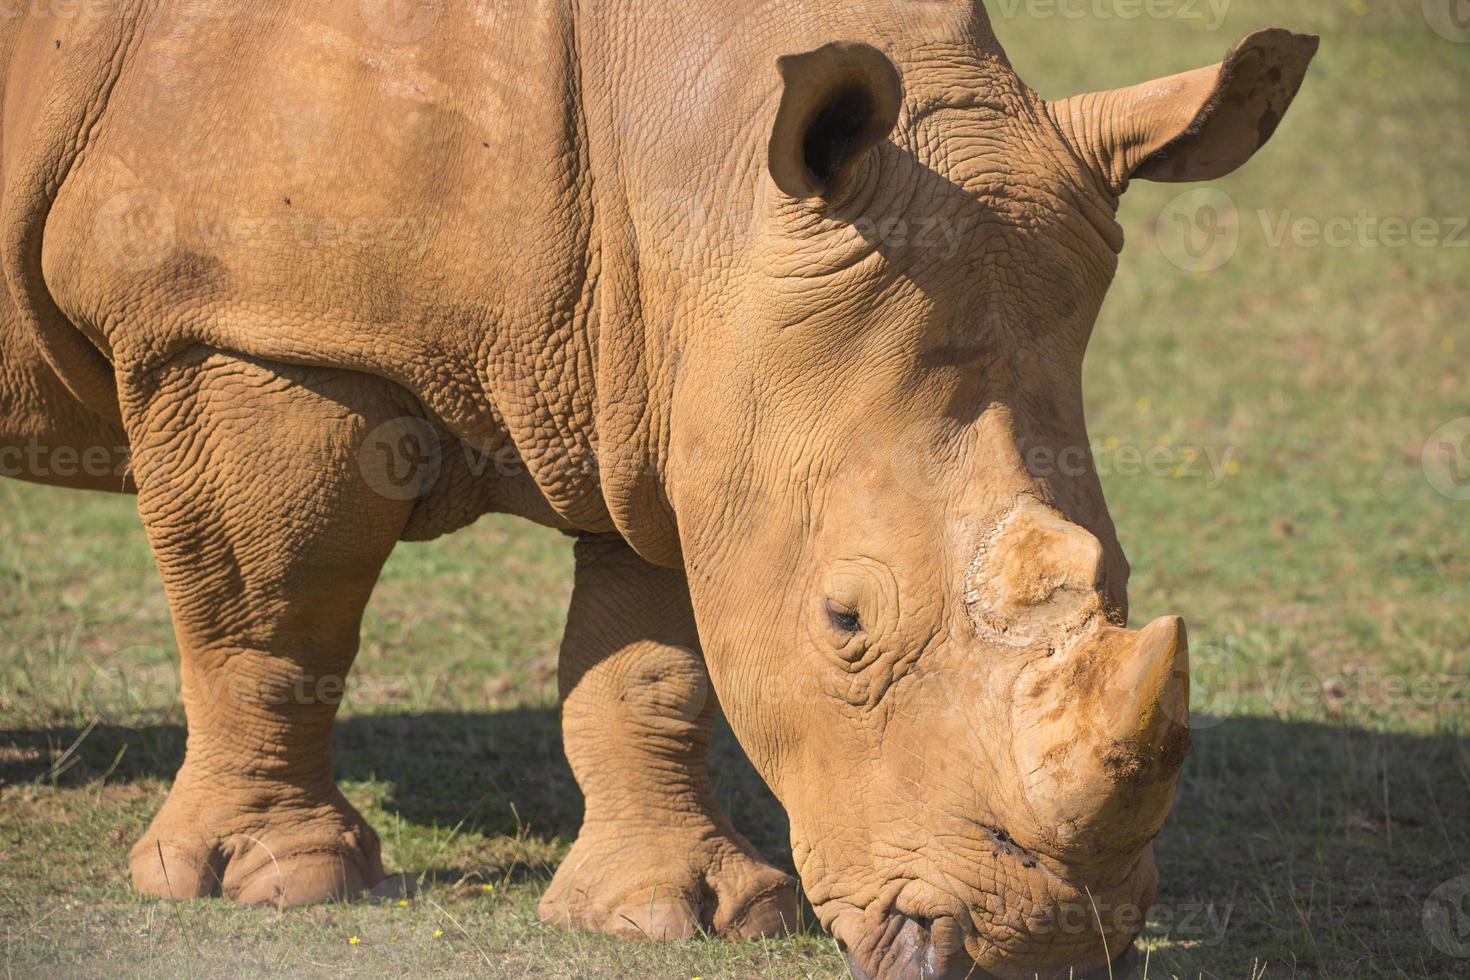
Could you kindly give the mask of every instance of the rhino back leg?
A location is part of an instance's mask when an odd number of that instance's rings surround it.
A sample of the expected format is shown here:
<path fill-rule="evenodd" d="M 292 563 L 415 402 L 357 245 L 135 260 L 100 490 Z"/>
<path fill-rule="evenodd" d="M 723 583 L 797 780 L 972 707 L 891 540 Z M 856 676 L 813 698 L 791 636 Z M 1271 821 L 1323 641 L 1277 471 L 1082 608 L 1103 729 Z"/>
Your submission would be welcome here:
<path fill-rule="evenodd" d="M 103 417 L 83 406 L 58 378 L 38 348 L 10 296 L 0 289 L 0 476 L 65 487 L 118 492 L 133 491 L 126 437 L 118 422 Z"/>
<path fill-rule="evenodd" d="M 777 934 L 795 927 L 796 902 L 793 880 L 764 861 L 714 802 L 707 767 L 708 748 L 717 705 L 705 672 L 683 573 L 647 564 L 617 536 L 582 536 L 576 546 L 576 577 L 559 667 L 566 754 L 587 802 L 580 835 L 540 903 L 539 914 L 548 923 L 605 931 L 633 938 L 682 938 L 709 931 L 743 937 Z"/>
<path fill-rule="evenodd" d="M 358 646 L 361 615 L 383 564 L 408 519 L 412 502 L 376 479 L 372 459 L 360 450 L 367 436 L 411 410 L 407 398 L 385 382 L 348 372 L 279 365 L 197 348 L 143 378 L 119 378 L 122 413 L 132 440 L 141 515 L 167 592 L 181 655 L 182 694 L 188 725 L 186 756 L 168 798 L 130 857 L 134 885 L 143 892 L 174 898 L 221 895 L 246 903 L 299 904 L 347 895 L 376 884 L 383 876 L 377 836 L 336 788 L 330 736 L 344 681 Z"/>

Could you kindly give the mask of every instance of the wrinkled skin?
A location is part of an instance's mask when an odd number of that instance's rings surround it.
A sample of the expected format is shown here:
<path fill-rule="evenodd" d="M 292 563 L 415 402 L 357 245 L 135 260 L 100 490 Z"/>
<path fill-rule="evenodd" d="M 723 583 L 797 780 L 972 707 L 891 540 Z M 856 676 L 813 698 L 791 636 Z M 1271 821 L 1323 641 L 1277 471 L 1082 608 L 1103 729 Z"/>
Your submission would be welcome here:
<path fill-rule="evenodd" d="M 583 831 L 540 906 L 545 920 L 635 936 L 770 935 L 793 923 L 794 885 L 759 857 L 714 805 L 704 759 L 717 703 L 789 813 L 800 883 L 861 977 L 1061 975 L 1123 969 L 1157 881 L 1150 843 L 1165 818 L 1187 742 L 1187 653 L 1177 618 L 1128 631 L 1125 563 L 1088 453 L 1080 381 L 1083 351 L 1123 243 L 1113 216 L 1129 179 L 1206 180 L 1239 167 L 1271 134 L 1301 81 L 1316 40 L 1271 30 L 1244 40 L 1219 67 L 1047 104 L 1015 77 L 979 6 L 945 0 L 798 5 L 494 5 L 474 14 L 451 4 L 396 21 L 381 5 L 196 2 L 63 19 L 29 15 L 0 25 L 4 81 L 0 247 L 8 293 L 0 305 L 0 461 L 7 476 L 134 493 L 168 592 L 183 661 L 189 749 L 174 788 L 131 860 L 136 887 L 155 894 L 295 904 L 355 893 L 384 876 L 377 838 L 332 783 L 329 731 L 376 573 L 397 539 L 434 537 L 497 510 L 580 535 L 561 675 L 567 754 L 588 801 Z"/>

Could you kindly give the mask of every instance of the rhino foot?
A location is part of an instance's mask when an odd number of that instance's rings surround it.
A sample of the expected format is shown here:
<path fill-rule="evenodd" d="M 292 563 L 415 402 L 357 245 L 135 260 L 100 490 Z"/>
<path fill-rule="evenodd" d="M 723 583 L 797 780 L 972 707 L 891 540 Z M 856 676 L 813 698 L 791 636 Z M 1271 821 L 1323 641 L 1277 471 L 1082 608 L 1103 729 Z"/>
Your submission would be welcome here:
<path fill-rule="evenodd" d="M 762 861 L 742 838 L 726 835 L 712 826 L 673 831 L 663 827 L 643 833 L 614 826 L 601 830 L 586 828 L 557 872 L 537 909 L 541 919 L 549 924 L 611 933 L 624 938 L 679 939 L 714 933 L 730 938 L 753 938 L 785 934 L 796 927 L 797 900 L 794 879 Z"/>
<path fill-rule="evenodd" d="M 193 791 L 182 777 L 147 831 L 131 851 L 130 863 L 134 887 L 141 892 L 171 899 L 225 897 L 242 904 L 300 905 L 350 898 L 384 880 L 377 834 L 334 787 L 320 802 L 301 800 L 263 808 L 255 800 L 240 806 L 222 798 L 217 788 L 208 793 Z"/>
<path fill-rule="evenodd" d="M 717 806 L 708 777 L 708 749 L 717 706 L 701 654 L 685 577 L 680 572 L 651 565 L 615 536 L 583 535 L 576 545 L 576 575 L 559 670 L 566 755 L 585 799 L 585 817 L 579 836 L 538 907 L 541 918 L 549 924 L 607 932 L 627 938 L 675 939 L 710 933 L 739 938 L 780 934 L 794 928 L 797 903 L 793 879 L 765 863 Z"/>

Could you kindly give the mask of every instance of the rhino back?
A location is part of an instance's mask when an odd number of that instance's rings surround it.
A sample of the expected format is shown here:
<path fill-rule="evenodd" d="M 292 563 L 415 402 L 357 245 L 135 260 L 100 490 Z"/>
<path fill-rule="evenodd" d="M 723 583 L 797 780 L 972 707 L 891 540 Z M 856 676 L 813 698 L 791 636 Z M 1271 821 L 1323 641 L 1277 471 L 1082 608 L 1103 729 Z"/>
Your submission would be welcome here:
<path fill-rule="evenodd" d="M 388 378 L 415 394 L 448 428 L 487 454 L 511 439 L 557 512 L 576 526 L 606 527 L 606 511 L 575 470 L 591 447 L 588 360 L 581 346 L 590 297 L 591 217 L 571 29 L 560 4 L 427 5 L 405 21 L 386 3 L 243 5 L 211 0 L 131 10 L 131 20 L 80 17 L 38 24 L 33 17 L 9 28 L 3 151 L 8 182 L 49 184 L 47 192 L 1 201 L 8 252 L 42 252 L 26 277 L 66 318 L 32 317 L 32 327 L 58 347 L 63 377 L 94 347 L 118 375 L 147 371 L 199 344 L 289 362 L 334 366 Z M 26 103 L 55 103 L 68 112 L 29 110 Z"/>

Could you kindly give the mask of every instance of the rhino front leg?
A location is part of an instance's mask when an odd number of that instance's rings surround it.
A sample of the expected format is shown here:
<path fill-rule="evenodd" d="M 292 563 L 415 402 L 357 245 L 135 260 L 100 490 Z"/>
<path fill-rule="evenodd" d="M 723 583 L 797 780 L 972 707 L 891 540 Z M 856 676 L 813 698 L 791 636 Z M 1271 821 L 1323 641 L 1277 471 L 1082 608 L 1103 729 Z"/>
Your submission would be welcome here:
<path fill-rule="evenodd" d="M 373 478 L 374 454 L 360 452 L 366 434 L 407 410 L 392 387 L 363 375 L 269 364 L 203 350 L 177 359 L 158 372 L 123 385 L 123 410 L 134 452 L 140 511 L 167 592 L 181 655 L 182 694 L 188 725 L 186 757 L 164 805 L 130 855 L 133 880 L 139 891 L 174 898 L 222 895 L 242 903 L 299 904 L 349 896 L 384 878 L 377 836 L 334 785 L 331 742 L 333 721 L 357 647 L 360 618 L 379 571 L 410 514 L 411 503 Z"/>
<path fill-rule="evenodd" d="M 566 753 L 587 802 L 580 835 L 538 906 L 543 921 L 640 938 L 684 938 L 705 930 L 742 938 L 778 934 L 795 926 L 796 897 L 792 879 L 765 863 L 714 802 L 707 769 L 708 746 L 717 706 L 701 657 L 684 575 L 645 563 L 618 537 L 586 537 L 577 541 L 575 585 L 561 654 L 559 674 Z"/>

